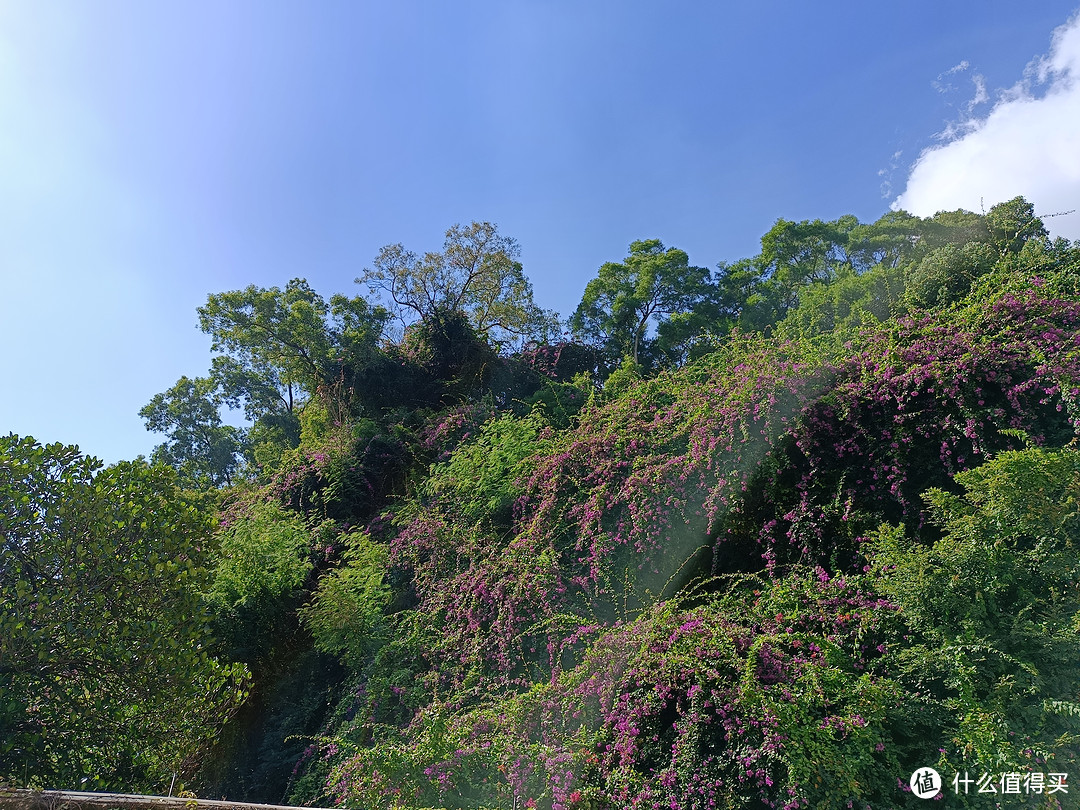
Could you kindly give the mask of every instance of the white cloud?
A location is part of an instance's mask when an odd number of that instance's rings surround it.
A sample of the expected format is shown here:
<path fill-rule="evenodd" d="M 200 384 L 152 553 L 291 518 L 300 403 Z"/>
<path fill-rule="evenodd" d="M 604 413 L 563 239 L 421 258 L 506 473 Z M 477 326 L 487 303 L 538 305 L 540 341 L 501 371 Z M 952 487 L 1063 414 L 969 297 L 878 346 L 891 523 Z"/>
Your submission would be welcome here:
<path fill-rule="evenodd" d="M 959 63 L 948 70 L 938 75 L 935 81 L 931 82 L 931 86 L 940 93 L 944 94 L 952 91 L 956 89 L 947 78 L 966 71 L 970 67 L 970 63 L 966 59 Z"/>
<path fill-rule="evenodd" d="M 921 216 L 959 208 L 976 211 L 1019 195 L 1025 196 L 1042 216 L 1080 208 L 1080 13 L 1054 32 L 1050 53 L 1030 65 L 1023 80 L 1000 94 L 997 102 L 986 116 L 969 118 L 958 125 L 951 124 L 942 135 L 946 143 L 924 150 L 913 165 L 906 186 L 893 205 Z M 1080 240 L 1080 212 L 1044 219 L 1052 234 Z M 975 76 L 976 94 L 968 109 L 989 98 L 981 76 Z M 967 67 L 963 62 L 946 73 L 959 72 Z"/>
<path fill-rule="evenodd" d="M 882 178 L 880 186 L 881 195 L 883 199 L 887 199 L 893 196 L 893 186 L 892 179 L 895 173 L 900 167 L 900 159 L 903 153 L 902 150 L 897 150 L 892 156 L 887 168 L 883 168 L 878 171 L 878 176 Z"/>
<path fill-rule="evenodd" d="M 972 79 L 976 89 L 975 95 L 968 104 L 967 109 L 969 113 L 978 105 L 989 101 L 989 95 L 986 85 L 985 77 L 980 74 L 975 74 Z"/>

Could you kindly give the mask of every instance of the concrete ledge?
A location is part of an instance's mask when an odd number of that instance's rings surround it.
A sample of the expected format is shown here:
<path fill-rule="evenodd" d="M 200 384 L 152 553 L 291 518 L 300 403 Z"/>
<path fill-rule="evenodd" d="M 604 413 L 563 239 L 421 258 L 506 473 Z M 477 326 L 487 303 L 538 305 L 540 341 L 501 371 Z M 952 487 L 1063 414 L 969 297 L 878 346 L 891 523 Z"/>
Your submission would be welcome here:
<path fill-rule="evenodd" d="M 35 790 L 0 788 L 0 810 L 330 810 L 323 808 L 308 808 L 304 809 L 287 806 L 189 798 L 73 791 Z"/>

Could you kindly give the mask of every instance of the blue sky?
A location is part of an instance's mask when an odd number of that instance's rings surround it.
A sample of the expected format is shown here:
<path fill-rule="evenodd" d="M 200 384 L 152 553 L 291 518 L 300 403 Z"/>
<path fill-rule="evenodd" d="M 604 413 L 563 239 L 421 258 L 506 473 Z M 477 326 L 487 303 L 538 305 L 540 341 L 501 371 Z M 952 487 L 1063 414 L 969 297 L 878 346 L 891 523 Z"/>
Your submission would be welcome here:
<path fill-rule="evenodd" d="M 209 340 L 197 330 L 195 310 L 209 293 L 305 277 L 322 294 L 364 292 L 352 282 L 385 244 L 399 242 L 418 252 L 437 249 L 453 223 L 490 220 L 518 242 L 539 303 L 568 315 L 602 262 L 623 258 L 631 240 L 655 237 L 686 250 L 695 264 L 711 266 L 757 253 L 759 237 L 778 219 L 833 218 L 849 212 L 871 221 L 899 203 L 921 215 L 1027 195 L 1044 214 L 1080 207 L 1080 36 L 1076 2 L 768 2 L 406 2 L 12 2 L 0 0 L 0 282 L 5 293 L 0 328 L 0 431 L 74 444 L 110 462 L 148 452 L 160 439 L 144 430 L 138 409 L 182 375 L 204 375 L 210 363 Z M 1047 220 L 1063 236 L 1080 239 L 1080 215 Z"/>

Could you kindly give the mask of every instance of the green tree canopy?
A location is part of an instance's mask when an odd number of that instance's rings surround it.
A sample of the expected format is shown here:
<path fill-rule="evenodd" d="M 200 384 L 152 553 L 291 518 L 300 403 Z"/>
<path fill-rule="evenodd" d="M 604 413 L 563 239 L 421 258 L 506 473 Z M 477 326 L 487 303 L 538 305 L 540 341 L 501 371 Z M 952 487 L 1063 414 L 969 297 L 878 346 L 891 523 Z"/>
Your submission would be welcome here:
<path fill-rule="evenodd" d="M 831 222 L 819 220 L 797 222 L 779 219 L 761 239 L 761 252 L 755 263 L 760 273 L 761 303 L 767 302 L 771 311 L 769 319 L 775 322 L 799 305 L 801 290 L 813 284 L 826 284 L 832 281 L 845 269 L 852 269 L 853 259 L 848 253 L 849 235 L 860 226 L 855 216 L 847 215 Z M 868 233 L 861 235 L 865 243 Z"/>
<path fill-rule="evenodd" d="M 477 333 L 465 314 L 459 310 L 439 310 L 431 313 L 429 318 L 412 323 L 406 328 L 400 347 L 403 356 L 415 367 L 429 375 L 444 402 L 456 401 L 474 392 L 489 379 L 497 360 L 495 350 L 484 337 Z"/>
<path fill-rule="evenodd" d="M 198 595 L 207 575 L 203 564 L 211 534 L 208 518 L 177 489 L 173 472 L 164 466 L 124 462 L 106 469 L 74 447 L 47 445 L 10 435 L 0 439 L 0 629 L 0 782 L 71 789 L 87 783 L 95 787 L 163 790 L 171 773 L 190 771 L 211 738 L 242 698 L 243 669 L 221 664 L 210 655 L 209 625 Z"/>
<path fill-rule="evenodd" d="M 747 330 L 767 332 L 786 318 L 798 321 L 800 330 L 820 333 L 841 325 L 850 326 L 866 320 L 879 320 L 902 311 L 908 302 L 919 306 L 939 306 L 966 292 L 972 280 L 987 271 L 986 252 L 1017 253 L 1027 239 L 1045 234 L 1026 201 L 1020 198 L 994 207 L 986 217 L 966 211 L 941 212 L 926 220 L 902 211 L 893 211 L 866 225 L 849 214 L 832 221 L 808 220 L 797 222 L 780 218 L 761 239 L 761 252 L 754 257 L 720 265 L 717 280 L 721 317 Z M 905 295 L 905 284 L 916 286 Z M 808 304 L 812 312 L 798 312 Z"/>
<path fill-rule="evenodd" d="M 354 383 L 383 360 L 379 342 L 389 313 L 359 297 L 334 296 L 328 302 L 302 279 L 292 279 L 284 289 L 256 287 L 210 295 L 205 306 L 198 309 L 201 329 L 213 339 L 214 356 L 210 379 L 182 379 L 168 391 L 157 395 L 140 411 L 150 430 L 166 433 L 170 440 L 155 450 L 155 458 L 173 465 L 190 481 L 215 485 L 230 484 L 235 474 L 238 454 L 243 453 L 261 467 L 275 468 L 284 450 L 297 445 L 300 438 L 299 411 L 313 396 L 321 396 L 346 409 L 358 400 L 362 406 L 364 391 L 356 392 Z M 222 425 L 219 411 L 222 404 L 242 409 L 254 425 L 246 433 Z"/>
<path fill-rule="evenodd" d="M 1010 200 L 994 205 L 986 215 L 985 222 L 991 241 L 1003 255 L 1010 253 L 1019 253 L 1027 241 L 1034 239 L 1044 239 L 1048 237 L 1048 233 L 1042 221 L 1035 213 L 1034 206 L 1021 195 Z"/>
<path fill-rule="evenodd" d="M 948 244 L 931 250 L 916 264 L 909 271 L 906 282 L 906 297 L 912 305 L 924 308 L 941 307 L 960 299 L 967 293 L 975 280 L 991 270 L 999 255 L 989 243 L 973 241 L 960 245 Z"/>
<path fill-rule="evenodd" d="M 671 345 L 686 340 L 687 333 L 705 325 L 684 317 L 693 313 L 701 315 L 717 301 L 717 291 L 708 268 L 690 266 L 687 254 L 678 248 L 666 248 L 659 239 L 632 242 L 629 255 L 622 263 L 607 262 L 586 286 L 582 300 L 570 321 L 571 328 L 579 338 L 602 349 L 613 364 L 627 356 L 640 365 L 647 344 L 650 325 L 660 326 Z M 675 323 L 665 328 L 674 318 Z"/>
<path fill-rule="evenodd" d="M 356 281 L 369 287 L 371 293 L 385 296 L 403 326 L 419 321 L 429 325 L 447 313 L 462 312 L 479 335 L 496 348 L 533 340 L 547 340 L 558 319 L 534 304 L 532 288 L 518 260 L 520 248 L 516 240 L 499 234 L 496 226 L 489 222 L 474 222 L 468 226 L 455 225 L 447 231 L 442 252 L 427 252 L 422 258 L 399 243 L 383 247 L 374 261 L 374 267 L 366 270 Z"/>
<path fill-rule="evenodd" d="M 1080 737 L 1080 695 L 1077 691 L 1077 662 L 1080 658 L 1080 510 L 1080 454 L 1074 448 L 1007 451 L 981 466 L 955 475 L 964 491 L 962 497 L 933 488 L 924 496 L 944 536 L 927 548 L 911 541 L 900 528 L 883 527 L 871 544 L 881 589 L 899 609 L 913 631 L 908 648 L 896 656 L 899 665 L 895 674 L 914 698 L 901 712 L 925 724 L 922 714 L 938 714 L 932 735 L 947 729 L 963 761 L 1009 770 L 1028 765 L 1032 749 L 1061 772 L 1076 763 L 1076 742 Z"/>
<path fill-rule="evenodd" d="M 221 423 L 220 402 L 217 383 L 207 378 L 189 379 L 184 375 L 171 389 L 156 395 L 138 414 L 145 419 L 148 430 L 165 434 L 169 440 L 153 449 L 152 460 L 164 463 L 178 471 L 184 484 L 200 488 L 232 485 L 246 448 L 244 431 Z"/>
<path fill-rule="evenodd" d="M 212 338 L 214 351 L 221 353 L 214 361 L 214 377 L 220 382 L 225 399 L 231 405 L 244 404 L 248 417 L 254 420 L 274 411 L 292 413 L 321 388 L 337 380 L 346 366 L 370 363 L 377 352 L 387 313 L 359 297 L 332 296 L 329 304 L 302 279 L 292 279 L 284 290 L 274 287 L 266 289 L 250 286 L 243 290 L 210 295 L 206 305 L 198 310 L 201 329 Z"/>

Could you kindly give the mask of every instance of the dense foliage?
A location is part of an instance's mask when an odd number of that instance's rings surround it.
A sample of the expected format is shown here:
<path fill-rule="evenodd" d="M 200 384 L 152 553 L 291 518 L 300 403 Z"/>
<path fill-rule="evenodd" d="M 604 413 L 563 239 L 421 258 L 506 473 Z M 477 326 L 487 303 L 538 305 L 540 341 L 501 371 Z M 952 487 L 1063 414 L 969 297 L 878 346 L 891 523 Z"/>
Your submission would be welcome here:
<path fill-rule="evenodd" d="M 200 774 L 206 790 L 236 798 L 398 808 L 535 807 L 553 810 L 620 808 L 885 808 L 917 806 L 907 780 L 918 767 L 934 766 L 944 775 L 1075 773 L 1080 760 L 1080 246 L 1050 238 L 1029 203 L 1018 197 L 981 215 L 947 211 L 927 220 L 894 211 L 875 223 L 780 220 L 762 239 L 759 255 L 707 270 L 655 239 L 633 242 L 626 259 L 601 266 L 569 323 L 571 340 L 551 344 L 552 316 L 535 307 L 514 244 L 485 222 L 449 230 L 442 251 L 419 257 L 399 245 L 386 247 L 363 279 L 398 318 L 361 298 L 324 300 L 303 283 L 214 295 L 200 313 L 219 353 L 206 380 L 182 380 L 143 413 L 169 438 L 157 455 L 222 504 L 198 603 L 215 633 L 215 653 L 251 667 L 253 688 Z M 242 436 L 224 431 L 216 411 L 222 402 L 245 405 L 253 426 Z M 1075 796 L 1045 793 L 996 799 L 1065 807 Z M 958 795 L 946 784 L 947 805 L 980 806 L 981 795 Z"/>
<path fill-rule="evenodd" d="M 470 806 L 505 803 L 515 792 L 554 807 L 846 806 L 896 807 L 905 800 L 895 782 L 926 762 L 948 769 L 1068 771 L 1077 750 L 1078 575 L 1076 451 L 1003 451 L 1021 430 L 1041 445 L 1067 443 L 1074 430 L 1080 301 L 1052 298 L 1038 282 L 1021 296 L 1005 288 L 967 308 L 925 315 L 837 344 L 738 339 L 691 367 L 641 383 L 582 413 L 576 429 L 539 440 L 490 423 L 431 474 L 436 496 L 398 511 L 390 534 L 391 574 L 408 577 L 419 605 L 397 617 L 404 636 L 387 644 L 368 670 L 345 719 L 320 751 L 336 764 L 326 772 L 331 797 L 362 805 Z M 491 508 L 479 446 L 517 498 L 512 518 Z M 386 703 L 414 712 L 403 729 Z M 947 493 L 965 487 L 966 501 Z"/>
<path fill-rule="evenodd" d="M 11 436 L 0 438 L 0 669 L 0 780 L 37 786 L 163 790 L 174 772 L 191 773 L 222 723 L 243 698 L 244 667 L 223 663 L 210 655 L 209 624 L 198 593 L 206 579 L 211 527 L 204 512 L 175 488 L 173 471 L 136 462 L 100 469 L 100 463 L 70 447 L 40 444 Z"/>

